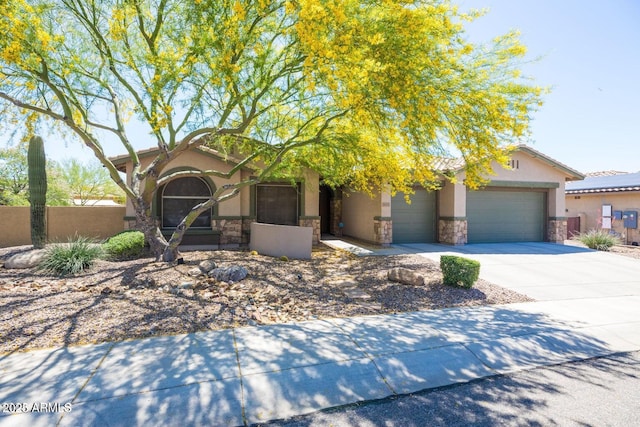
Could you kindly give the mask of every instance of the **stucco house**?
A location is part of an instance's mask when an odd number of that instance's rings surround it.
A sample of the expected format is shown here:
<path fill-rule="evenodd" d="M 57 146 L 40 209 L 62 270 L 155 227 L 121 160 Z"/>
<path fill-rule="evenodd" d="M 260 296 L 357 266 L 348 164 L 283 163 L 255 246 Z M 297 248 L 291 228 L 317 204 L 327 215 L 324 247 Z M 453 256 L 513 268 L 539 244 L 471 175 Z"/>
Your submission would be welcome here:
<path fill-rule="evenodd" d="M 568 183 L 566 187 L 566 207 L 569 220 L 569 235 L 594 229 L 607 229 L 621 237 L 625 244 L 639 244 L 640 240 L 637 217 L 640 212 L 640 173 L 617 173 L 600 173 L 593 176 L 589 176 L 582 181 Z"/>
<path fill-rule="evenodd" d="M 290 181 L 282 182 L 269 182 L 243 188 L 238 196 L 224 202 L 199 216 L 183 238 L 182 245 L 202 245 L 223 247 L 232 247 L 248 243 L 251 222 L 313 227 L 313 243 L 318 243 L 320 238 L 319 195 L 319 176 L 315 171 L 305 170 L 293 186 Z M 160 187 L 156 194 L 152 212 L 156 217 L 163 233 L 168 237 L 181 219 L 197 202 L 206 199 L 220 186 L 238 182 L 251 177 L 252 170 L 244 169 L 237 172 L 229 180 L 216 177 L 183 177 L 172 180 Z M 204 146 L 183 154 L 169 164 L 161 176 L 165 176 L 177 170 L 205 170 L 216 169 L 223 172 L 229 172 L 237 163 L 232 159 Z M 133 166 L 128 154 L 111 158 L 114 165 L 130 179 Z M 132 229 L 135 224 L 135 214 L 131 202 L 127 199 L 125 222 L 125 229 Z M 157 154 L 157 149 L 153 148 L 138 153 L 142 165 L 147 166 Z"/>
<path fill-rule="evenodd" d="M 457 184 L 443 180 L 443 185 L 437 192 L 416 188 L 410 204 L 406 204 L 404 195 L 383 193 L 372 199 L 363 194 L 343 192 L 342 203 L 343 234 L 380 244 L 426 242 L 459 245 L 469 243 L 543 241 L 562 243 L 566 235 L 565 196 L 565 182 L 585 178 L 581 173 L 525 145 L 520 145 L 512 155 L 508 170 L 494 163 L 489 184 L 478 190 L 470 190 L 463 184 L 464 172 L 461 165 L 452 169 L 456 176 Z"/>
<path fill-rule="evenodd" d="M 295 186 L 288 182 L 269 182 L 243 189 L 239 196 L 213 208 L 211 212 L 201 215 L 182 243 L 226 246 L 248 244 L 251 222 L 313 227 L 313 243 L 318 243 L 323 233 L 338 234 L 381 245 L 418 242 L 429 243 L 437 242 L 456 245 L 469 243 L 535 241 L 563 242 L 566 235 L 565 182 L 585 178 L 582 174 L 525 145 L 520 145 L 513 154 L 509 170 L 494 164 L 494 172 L 485 188 L 470 191 L 463 184 L 464 172 L 460 164 L 453 163 L 451 171 L 456 174 L 457 184 L 445 181 L 439 190 L 431 191 L 417 187 L 408 205 L 403 195 L 381 192 L 373 196 L 351 191 L 347 188 L 335 190 L 322 185 L 320 176 L 315 171 L 305 170 Z M 157 191 L 154 212 L 164 231 L 169 234 L 189 204 L 208 196 L 219 186 L 248 177 L 251 170 L 242 170 L 228 180 L 217 178 L 179 178 L 169 182 Z M 230 170 L 233 163 L 213 150 L 202 147 L 180 156 L 169 165 L 166 172 L 188 168 L 199 170 L 213 169 Z M 127 155 L 112 158 L 118 168 L 130 176 L 133 167 Z M 139 153 L 142 162 L 150 162 L 157 150 L 151 149 Z M 133 226 L 133 207 L 127 202 L 126 229 Z"/>

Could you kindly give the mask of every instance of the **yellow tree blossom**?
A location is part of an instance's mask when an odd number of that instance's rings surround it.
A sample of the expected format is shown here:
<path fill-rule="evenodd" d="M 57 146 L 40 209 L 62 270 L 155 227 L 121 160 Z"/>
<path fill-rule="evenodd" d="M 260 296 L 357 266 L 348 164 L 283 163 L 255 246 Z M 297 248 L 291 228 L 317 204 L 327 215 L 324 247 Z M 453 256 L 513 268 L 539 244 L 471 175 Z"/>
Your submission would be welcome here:
<path fill-rule="evenodd" d="M 505 161 L 506 148 L 528 132 L 531 112 L 539 106 L 544 90 L 519 77 L 518 62 L 527 51 L 513 31 L 483 45 L 471 44 L 464 32 L 464 24 L 483 15 L 484 11 L 461 12 L 450 0 L 129 0 L 4 0 L 0 23 L 0 107 L 8 125 L 21 115 L 51 120 L 75 135 L 92 150 L 133 203 L 137 217 L 153 249 L 167 260 L 174 256 L 183 234 L 176 233 L 166 242 L 149 214 L 162 170 L 171 160 L 202 143 L 245 160 L 241 164 L 254 166 L 256 179 L 238 184 L 236 188 L 265 179 L 294 173 L 304 166 L 316 169 L 327 183 L 373 192 L 381 190 L 409 192 L 415 182 L 431 188 L 442 175 L 434 167 L 441 156 L 460 155 L 467 161 L 466 181 L 471 187 L 480 183 L 492 160 Z M 146 124 L 160 155 L 143 169 L 124 124 L 133 117 Z M 124 182 L 103 151 L 101 136 L 106 132 L 118 139 L 134 163 L 132 182 Z M 229 194 L 216 193 L 204 208 L 225 201 Z M 183 220 L 184 231 L 199 214 L 196 208 Z M 229 172 L 209 171 L 222 177 Z"/>

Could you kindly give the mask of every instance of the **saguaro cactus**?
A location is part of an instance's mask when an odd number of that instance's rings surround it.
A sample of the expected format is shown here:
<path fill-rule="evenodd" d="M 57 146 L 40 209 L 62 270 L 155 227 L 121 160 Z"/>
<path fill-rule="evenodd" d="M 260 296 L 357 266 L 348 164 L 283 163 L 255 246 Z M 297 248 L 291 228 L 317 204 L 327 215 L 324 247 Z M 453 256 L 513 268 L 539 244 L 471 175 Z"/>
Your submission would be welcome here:
<path fill-rule="evenodd" d="M 36 248 L 43 248 L 46 242 L 46 218 L 45 214 L 46 204 L 47 179 L 46 172 L 46 161 L 43 140 L 38 136 L 34 136 L 29 140 L 28 155 L 28 174 L 30 199 L 31 235 L 32 244 Z"/>

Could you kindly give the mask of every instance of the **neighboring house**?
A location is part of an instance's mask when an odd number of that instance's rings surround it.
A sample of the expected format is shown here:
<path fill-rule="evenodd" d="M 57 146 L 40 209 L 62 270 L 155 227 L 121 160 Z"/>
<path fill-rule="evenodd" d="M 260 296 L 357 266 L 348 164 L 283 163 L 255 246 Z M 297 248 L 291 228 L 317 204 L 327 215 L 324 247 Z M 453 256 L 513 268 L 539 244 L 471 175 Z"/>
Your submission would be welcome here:
<path fill-rule="evenodd" d="M 608 229 L 622 238 L 625 243 L 631 244 L 640 242 L 640 232 L 637 227 L 637 216 L 640 212 L 640 172 L 636 173 L 600 173 L 589 176 L 582 181 L 570 183 L 566 185 L 566 206 L 570 224 L 569 235 L 594 229 Z"/>
<path fill-rule="evenodd" d="M 184 244 L 231 245 L 245 244 L 249 241 L 250 223 L 255 222 L 313 227 L 314 243 L 318 242 L 322 233 L 339 234 L 382 245 L 397 243 L 442 243 L 458 245 L 468 243 L 538 241 L 563 242 L 566 236 L 565 197 L 565 181 L 584 179 L 582 174 L 522 144 L 513 154 L 510 169 L 505 169 L 496 164 L 490 182 L 480 190 L 470 191 L 463 184 L 464 172 L 462 167 L 452 167 L 458 183 L 444 182 L 441 189 L 432 192 L 417 187 L 408 205 L 403 194 L 392 195 L 383 192 L 374 196 L 342 189 L 334 190 L 321 184 L 317 173 L 307 170 L 294 187 L 288 182 L 263 183 L 244 189 L 238 197 L 225 202 L 199 218 L 185 236 Z M 207 198 L 217 187 L 229 181 L 214 178 L 177 178 L 158 190 L 154 211 L 164 231 L 168 234 L 194 202 Z M 215 168 L 230 170 L 230 163 L 212 149 L 199 148 L 180 157 L 168 165 L 167 172 L 188 168 L 202 170 Z M 131 174 L 132 167 L 127 155 L 111 159 L 121 171 Z M 140 152 L 142 162 L 150 162 L 157 151 L 153 149 Z M 133 225 L 133 208 L 127 203 L 127 229 Z M 252 173 L 247 170 L 237 173 L 230 181 L 236 182 Z"/>

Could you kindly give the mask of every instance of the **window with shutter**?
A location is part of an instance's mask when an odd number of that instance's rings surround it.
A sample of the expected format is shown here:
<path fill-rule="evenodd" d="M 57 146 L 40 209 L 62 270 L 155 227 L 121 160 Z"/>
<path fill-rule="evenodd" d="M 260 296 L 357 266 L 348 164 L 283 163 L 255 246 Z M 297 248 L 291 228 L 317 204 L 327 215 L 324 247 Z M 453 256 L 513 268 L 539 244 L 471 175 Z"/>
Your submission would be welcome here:
<path fill-rule="evenodd" d="M 259 184 L 256 188 L 256 210 L 257 222 L 272 224 L 297 226 L 299 214 L 299 190 L 297 186 L 293 186 L 286 184 Z"/>

